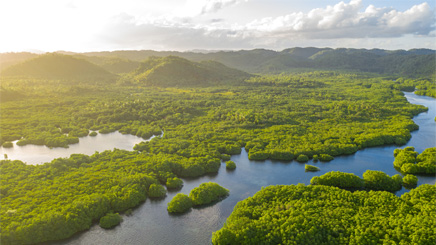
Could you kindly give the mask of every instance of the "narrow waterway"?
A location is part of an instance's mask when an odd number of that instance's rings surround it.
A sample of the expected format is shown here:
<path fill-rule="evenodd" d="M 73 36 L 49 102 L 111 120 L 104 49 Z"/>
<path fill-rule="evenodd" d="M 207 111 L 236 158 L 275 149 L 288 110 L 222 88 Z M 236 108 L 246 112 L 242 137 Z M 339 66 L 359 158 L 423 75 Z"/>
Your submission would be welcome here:
<path fill-rule="evenodd" d="M 133 215 L 124 217 L 122 224 L 111 230 L 105 230 L 96 225 L 92 226 L 90 230 L 77 234 L 71 238 L 53 244 L 175 244 L 210 244 L 212 233 L 221 228 L 223 224 L 232 211 L 237 202 L 253 195 L 264 186 L 282 184 L 288 185 L 300 183 L 309 184 L 312 177 L 321 175 L 330 171 L 340 171 L 354 173 L 360 176 L 368 169 L 383 171 L 390 175 L 398 174 L 393 165 L 393 151 L 397 146 L 387 146 L 364 149 L 352 155 L 339 157 L 328 163 L 312 163 L 320 168 L 321 172 L 304 172 L 304 165 L 294 161 L 290 163 L 269 160 L 265 161 L 249 161 L 247 154 L 243 149 L 242 154 L 233 156 L 232 160 L 238 165 L 235 171 L 227 171 L 223 163 L 218 174 L 211 176 L 205 176 L 195 179 L 184 179 L 184 186 L 181 191 L 168 193 L 167 197 L 162 200 L 148 200 L 133 211 Z M 167 204 L 178 192 L 188 194 L 193 188 L 199 186 L 202 182 L 213 181 L 230 190 L 230 196 L 215 205 L 195 209 L 183 215 L 169 215 L 166 210 Z M 436 146 L 436 127 L 434 119 L 436 115 L 436 99 L 416 95 L 412 93 L 404 93 L 411 103 L 425 105 L 429 110 L 415 117 L 414 121 L 420 126 L 419 130 L 412 133 L 412 138 L 406 146 L 414 146 L 419 153 L 427 148 Z M 434 185 L 436 177 L 428 176 L 419 176 L 419 184 L 429 183 Z M 408 190 L 403 189 L 396 194 L 401 195 Z"/>

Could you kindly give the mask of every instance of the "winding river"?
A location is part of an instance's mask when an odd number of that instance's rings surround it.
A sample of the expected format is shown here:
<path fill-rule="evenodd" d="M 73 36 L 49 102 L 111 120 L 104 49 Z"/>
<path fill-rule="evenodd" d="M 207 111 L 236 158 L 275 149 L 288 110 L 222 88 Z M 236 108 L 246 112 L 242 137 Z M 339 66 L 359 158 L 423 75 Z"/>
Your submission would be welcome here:
<path fill-rule="evenodd" d="M 240 155 L 232 156 L 232 160 L 236 163 L 237 167 L 235 171 L 227 171 L 223 163 L 218 174 L 206 176 L 194 179 L 184 179 L 184 187 L 178 192 L 169 192 L 166 198 L 162 200 L 148 200 L 134 210 L 132 216 L 124 216 L 122 224 L 110 230 L 105 230 L 96 225 L 92 226 L 88 231 L 82 232 L 68 239 L 51 244 L 202 244 L 210 244 L 212 233 L 221 228 L 223 224 L 232 211 L 237 202 L 253 195 L 264 186 L 282 184 L 288 185 L 300 183 L 309 184 L 312 177 L 321 175 L 330 171 L 340 171 L 354 173 L 360 176 L 368 169 L 375 170 L 380 170 L 390 175 L 398 174 L 393 165 L 393 151 L 397 146 L 388 146 L 364 149 L 352 155 L 339 157 L 328 163 L 317 162 L 312 164 L 321 168 L 321 172 L 304 172 L 304 165 L 296 162 L 286 163 L 278 161 L 250 161 L 244 149 Z M 195 187 L 207 181 L 213 181 L 230 190 L 230 196 L 215 205 L 194 209 L 184 215 L 169 215 L 166 210 L 167 203 L 179 192 L 187 194 Z M 426 148 L 436 146 L 436 128 L 434 119 L 436 115 L 436 106 L 435 99 L 423 96 L 418 96 L 412 93 L 405 93 L 406 98 L 412 103 L 427 106 L 429 110 L 416 116 L 414 120 L 420 127 L 419 131 L 412 132 L 412 137 L 406 146 L 414 146 L 417 151 L 421 152 Z M 120 139 L 108 139 L 103 140 L 108 149 L 121 148 L 118 144 Z M 436 177 L 428 176 L 419 176 L 419 184 L 428 183 L 432 184 L 436 182 Z M 58 157 L 57 148 L 50 150 L 52 158 Z M 79 146 L 90 137 L 80 138 Z M 408 191 L 403 188 L 397 195 Z M 104 135 L 104 137 L 116 136 L 117 134 Z M 19 157 L 14 158 L 11 154 L 10 159 L 24 159 Z M 20 154 L 27 155 L 24 149 Z M 90 153 L 81 151 L 81 153 L 92 154 L 95 150 Z M 120 135 L 124 137 L 131 137 L 127 135 Z"/>

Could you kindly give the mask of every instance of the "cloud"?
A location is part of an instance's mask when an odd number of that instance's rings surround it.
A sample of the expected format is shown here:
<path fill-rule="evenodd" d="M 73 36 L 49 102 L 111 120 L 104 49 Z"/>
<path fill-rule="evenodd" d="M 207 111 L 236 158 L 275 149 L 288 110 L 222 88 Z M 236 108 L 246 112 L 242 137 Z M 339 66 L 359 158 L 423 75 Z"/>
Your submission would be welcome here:
<path fill-rule="evenodd" d="M 356 46 L 368 43 L 376 44 L 378 39 L 399 37 L 412 36 L 429 38 L 435 34 L 435 11 L 426 3 L 416 5 L 402 12 L 391 8 L 378 8 L 372 5 L 364 8 L 361 0 L 352 0 L 348 3 L 340 2 L 335 5 L 322 8 L 316 8 L 305 13 L 301 12 L 296 12 L 281 16 L 254 20 L 246 24 L 229 23 L 224 19 L 211 19 L 201 22 L 196 17 L 178 16 L 166 16 L 159 18 L 145 20 L 140 17 L 124 14 L 114 17 L 100 34 L 100 41 L 113 44 L 116 48 L 129 47 L 164 50 L 173 49 L 179 50 L 194 49 L 230 49 L 267 47 L 274 48 L 296 46 L 306 46 L 300 44 L 314 44 L 325 43 L 325 46 L 336 46 L 335 43 Z M 213 0 L 209 1 L 197 1 L 196 13 L 201 15 L 219 10 L 226 6 L 242 2 L 242 0 Z M 426 47 L 435 46 L 430 43 Z"/>
<path fill-rule="evenodd" d="M 400 12 L 390 8 L 377 8 L 372 5 L 368 6 L 364 11 L 360 11 L 362 7 L 361 0 L 353 0 L 348 3 L 341 2 L 333 6 L 329 6 L 325 8 L 317 8 L 305 13 L 299 12 L 273 18 L 266 18 L 250 22 L 247 26 L 249 30 L 261 32 L 266 35 L 289 35 L 307 38 L 335 38 L 398 37 L 408 34 L 423 35 L 427 35 L 434 29 L 435 17 L 435 13 L 427 3 L 416 5 L 404 12 Z"/>
<path fill-rule="evenodd" d="M 246 2 L 249 0 L 188 0 L 184 6 L 179 10 L 175 13 L 179 16 L 185 16 L 193 17 L 201 15 L 203 15 L 211 13 L 215 13 L 224 8 L 230 6 L 238 4 L 242 2 Z"/>

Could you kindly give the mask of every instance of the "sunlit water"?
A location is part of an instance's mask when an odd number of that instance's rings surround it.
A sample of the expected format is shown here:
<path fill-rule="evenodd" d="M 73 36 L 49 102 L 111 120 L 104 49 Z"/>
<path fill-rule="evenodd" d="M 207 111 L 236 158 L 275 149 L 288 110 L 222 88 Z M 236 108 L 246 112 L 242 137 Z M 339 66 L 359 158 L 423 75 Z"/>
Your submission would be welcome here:
<path fill-rule="evenodd" d="M 227 171 L 223 162 L 218 174 L 194 179 L 184 179 L 184 187 L 178 192 L 169 192 L 166 198 L 162 200 L 148 200 L 133 211 L 132 216 L 123 216 L 124 220 L 120 225 L 110 230 L 104 230 L 96 224 L 87 231 L 79 233 L 69 239 L 52 243 L 56 244 L 184 244 L 210 244 L 212 233 L 221 228 L 223 224 L 232 211 L 237 202 L 253 195 L 264 186 L 282 184 L 288 185 L 300 183 L 309 184 L 312 177 L 321 175 L 330 171 L 340 171 L 354 173 L 360 176 L 368 169 L 383 171 L 390 175 L 398 174 L 393 165 L 393 151 L 397 146 L 388 146 L 364 149 L 350 156 L 336 157 L 333 161 L 326 163 L 309 163 L 321 168 L 320 172 L 305 172 L 304 165 L 296 162 L 262 161 L 250 161 L 245 150 L 239 155 L 232 156 L 232 160 L 238 165 L 235 171 Z M 193 188 L 199 186 L 202 182 L 213 181 L 230 190 L 230 196 L 214 205 L 200 208 L 195 208 L 183 215 L 169 215 L 166 210 L 167 203 L 179 192 L 188 194 Z M 426 105 L 430 111 L 422 113 L 413 119 L 420 126 L 419 130 L 412 133 L 412 138 L 406 146 L 414 146 L 419 153 L 427 148 L 436 146 L 436 128 L 434 120 L 436 113 L 436 100 L 428 97 L 414 95 L 413 93 L 405 93 L 410 103 Z M 110 136 L 125 137 L 133 137 L 125 135 L 109 134 L 103 142 L 107 149 L 120 148 L 117 144 L 121 138 L 111 140 Z M 428 183 L 432 184 L 436 182 L 436 177 L 426 176 L 418 176 L 420 184 Z M 55 152 L 62 149 L 55 148 L 51 157 L 58 157 Z M 396 194 L 401 195 L 408 190 L 403 189 Z M 96 149 L 89 152 L 81 152 L 87 154 L 92 154 Z M 87 138 L 81 138 L 79 145 L 83 142 Z"/>
<path fill-rule="evenodd" d="M 68 157 L 74 153 L 80 153 L 88 155 L 93 155 L 96 151 L 101 152 L 105 150 L 111 150 L 115 148 L 126 150 L 133 150 L 133 146 L 145 140 L 139 137 L 131 135 L 124 135 L 118 132 L 114 132 L 107 134 L 99 134 L 93 137 L 89 136 L 79 138 L 79 143 L 70 145 L 66 148 L 58 147 L 54 148 L 50 148 L 46 146 L 31 145 L 17 146 L 15 140 L 13 148 L 6 148 L 0 147 L 0 157 L 4 159 L 4 154 L 7 154 L 8 159 L 15 160 L 20 160 L 29 164 L 41 164 L 60 157 Z"/>

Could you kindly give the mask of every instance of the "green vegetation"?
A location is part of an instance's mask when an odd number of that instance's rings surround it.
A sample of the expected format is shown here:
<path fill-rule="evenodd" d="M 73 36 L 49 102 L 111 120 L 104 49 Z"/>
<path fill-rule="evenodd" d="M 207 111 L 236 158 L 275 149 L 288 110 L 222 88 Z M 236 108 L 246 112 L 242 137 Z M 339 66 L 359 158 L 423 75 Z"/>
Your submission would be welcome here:
<path fill-rule="evenodd" d="M 183 182 L 180 178 L 174 177 L 172 178 L 168 178 L 166 181 L 166 185 L 168 189 L 178 189 L 182 188 L 183 184 Z"/>
<path fill-rule="evenodd" d="M 226 169 L 232 170 L 236 168 L 236 164 L 232 161 L 227 161 L 226 164 Z"/>
<path fill-rule="evenodd" d="M 309 159 L 309 157 L 303 154 L 302 154 L 298 156 L 296 160 L 299 162 L 303 163 L 308 161 Z"/>
<path fill-rule="evenodd" d="M 174 196 L 172 200 L 168 203 L 167 208 L 168 212 L 173 213 L 183 213 L 191 209 L 192 205 L 192 200 L 186 195 L 182 193 L 179 193 L 175 196 Z"/>
<path fill-rule="evenodd" d="M 222 187 L 216 183 L 210 182 L 205 183 L 200 184 L 200 186 L 191 190 L 189 197 L 192 201 L 193 205 L 202 205 L 211 203 L 219 200 L 224 197 L 225 197 L 229 194 L 229 190 Z"/>
<path fill-rule="evenodd" d="M 420 155 L 416 152 L 414 147 L 407 147 L 403 149 L 395 149 L 394 154 L 395 159 L 393 163 L 395 168 L 403 173 L 408 174 L 429 174 L 434 175 L 436 172 L 436 147 L 429 148 L 425 149 Z"/>
<path fill-rule="evenodd" d="M 334 159 L 335 158 L 327 154 L 320 154 L 318 159 L 321 161 L 326 162 L 330 161 Z"/>
<path fill-rule="evenodd" d="M 305 171 L 308 172 L 314 172 L 319 171 L 321 170 L 317 167 L 312 165 L 306 164 L 305 165 Z"/>
<path fill-rule="evenodd" d="M 4 142 L 2 145 L 2 147 L 7 148 L 12 148 L 13 147 L 13 143 L 11 142 Z"/>
<path fill-rule="evenodd" d="M 122 221 L 122 217 L 117 213 L 108 213 L 108 214 L 102 217 L 99 222 L 100 227 L 105 228 L 103 229 L 108 229 L 112 228 L 116 226 Z"/>
<path fill-rule="evenodd" d="M 403 186 L 410 189 L 416 187 L 418 182 L 418 178 L 414 175 L 408 174 L 407 175 L 403 177 Z"/>
<path fill-rule="evenodd" d="M 364 181 L 358 176 L 352 173 L 346 173 L 338 171 L 333 171 L 323 174 L 325 175 L 317 176 L 313 177 L 310 182 L 313 185 L 322 185 L 329 186 L 338 187 L 342 189 L 353 190 L 360 190 L 364 188 Z"/>
<path fill-rule="evenodd" d="M 399 197 L 389 192 L 359 191 L 352 192 L 328 186 L 305 186 L 301 184 L 295 186 L 271 186 L 264 188 L 253 196 L 238 203 L 222 228 L 212 235 L 212 244 L 436 244 L 436 238 L 434 234 L 436 207 L 436 185 L 422 185 Z"/>
<path fill-rule="evenodd" d="M 69 55 L 65 55 L 54 53 L 40 55 L 32 59 L 27 60 L 15 65 L 8 67 L 0 72 L 2 76 L 23 77 L 50 79 L 73 80 L 87 81 L 98 80 L 116 81 L 116 76 L 100 67 L 82 59 L 79 59 Z"/>
<path fill-rule="evenodd" d="M 363 173 L 363 179 L 365 184 L 365 188 L 368 190 L 377 190 L 375 191 L 381 190 L 385 191 L 394 192 L 400 190 L 402 187 L 402 177 L 398 174 L 391 177 L 383 172 L 381 171 L 367 170 L 367 171 Z"/>
<path fill-rule="evenodd" d="M 361 189 L 380 191 L 396 192 L 402 188 L 402 177 L 399 175 L 395 175 L 391 177 L 384 173 L 380 171 L 367 170 L 363 175 L 363 179 L 351 173 L 346 173 L 338 171 L 332 171 L 320 176 L 313 177 L 310 181 L 312 185 L 323 185 L 337 187 L 344 189 L 351 190 L 363 190 Z"/>
<path fill-rule="evenodd" d="M 89 132 L 89 136 L 93 136 L 91 137 L 97 136 L 98 133 L 94 131 L 90 133 Z"/>
<path fill-rule="evenodd" d="M 251 76 L 247 73 L 227 67 L 221 63 L 210 61 L 204 61 L 200 63 L 193 62 L 176 56 L 170 56 L 166 57 L 151 57 L 147 60 L 141 63 L 137 69 L 121 79 L 123 83 L 137 83 L 154 86 L 182 86 L 211 85 L 211 84 L 215 85 L 223 83 L 236 82 L 241 82 L 245 79 Z"/>
<path fill-rule="evenodd" d="M 149 197 L 154 198 L 161 198 L 166 196 L 166 188 L 159 184 L 151 184 L 148 191 Z"/>
<path fill-rule="evenodd" d="M 136 145 L 133 152 L 116 150 L 106 151 L 89 156 L 74 154 L 68 159 L 56 159 L 43 165 L 31 166 L 18 161 L 0 161 L 0 196 L 1 242 L 7 244 L 28 244 L 66 238 L 79 231 L 85 230 L 108 213 L 122 212 L 137 206 L 149 196 L 162 196 L 164 188 L 158 184 L 178 186 L 180 182 L 175 177 L 197 177 L 205 174 L 218 172 L 222 160 L 227 161 L 231 155 L 239 154 L 244 147 L 250 159 L 257 160 L 271 159 L 283 161 L 316 159 L 325 160 L 341 155 L 351 154 L 362 148 L 391 144 L 404 145 L 410 138 L 410 132 L 419 128 L 412 120 L 413 115 L 426 111 L 425 107 L 408 103 L 400 89 L 409 86 L 404 82 L 398 82 L 368 74 L 352 74 L 329 71 L 302 73 L 290 75 L 255 76 L 229 68 L 215 62 L 193 62 L 176 57 L 152 58 L 142 63 L 132 72 L 118 77 L 87 61 L 63 55 L 47 54 L 3 70 L 0 90 L 2 119 L 0 123 L 0 144 L 17 140 L 18 147 L 29 144 L 63 147 L 79 142 L 79 138 L 97 131 L 102 134 L 118 131 L 124 134 L 136 135 L 145 139 L 155 135 L 163 135 Z M 190 196 L 194 205 L 205 204 L 226 196 L 228 191 L 211 183 L 193 190 Z M 127 73 L 136 65 L 132 62 L 116 73 Z M 43 70 L 44 66 L 52 67 L 57 71 Z M 301 51 L 293 50 L 293 55 Z"/>
<path fill-rule="evenodd" d="M 66 238 L 79 231 L 88 229 L 93 223 L 108 213 L 122 212 L 138 205 L 147 199 L 149 187 L 153 184 L 158 184 L 159 177 L 165 172 L 172 174 L 171 170 L 186 160 L 180 157 L 165 155 L 150 155 L 118 150 L 106 151 L 89 156 L 81 154 L 72 154 L 70 158 L 64 159 L 60 158 L 42 165 L 27 165 L 19 161 L 4 160 L 0 162 L 0 171 L 2 175 L 0 179 L 0 195 L 1 201 L 0 214 L 1 238 L 2 244 L 26 244 Z"/>

